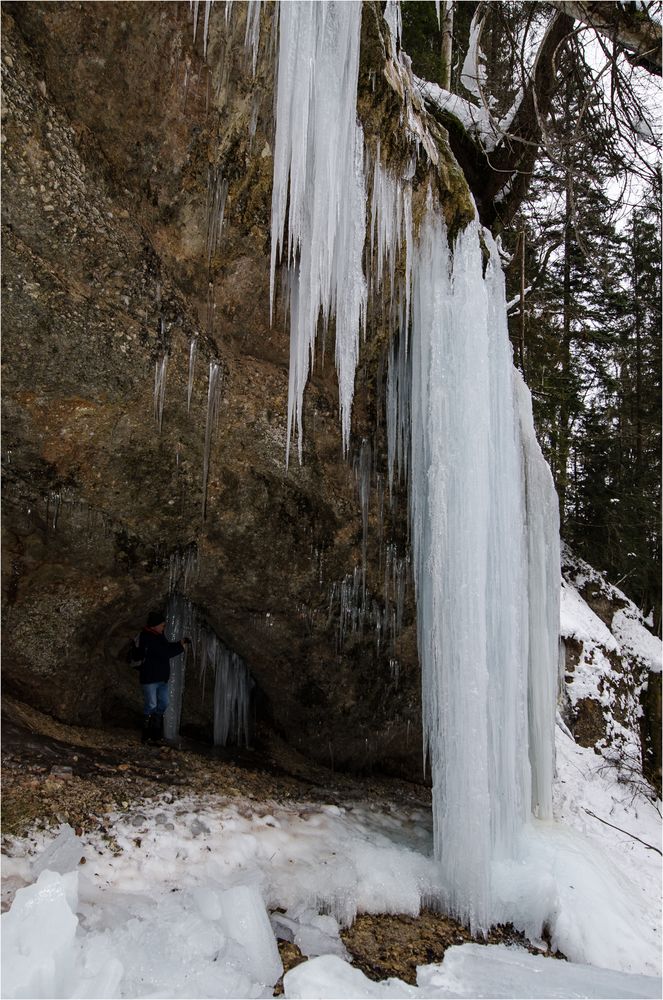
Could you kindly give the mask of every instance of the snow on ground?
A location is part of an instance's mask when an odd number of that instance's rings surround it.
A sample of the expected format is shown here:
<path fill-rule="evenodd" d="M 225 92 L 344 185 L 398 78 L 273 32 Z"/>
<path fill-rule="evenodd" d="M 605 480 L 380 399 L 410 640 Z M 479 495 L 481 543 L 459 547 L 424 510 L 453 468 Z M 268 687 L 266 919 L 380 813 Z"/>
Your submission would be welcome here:
<path fill-rule="evenodd" d="M 375 984 L 349 965 L 338 931 L 359 911 L 415 914 L 431 897 L 444 898 L 432 853 L 431 816 L 424 810 L 396 810 L 388 804 L 333 806 L 291 801 L 260 803 L 247 799 L 185 798 L 113 815 L 108 824 L 121 853 L 96 833 L 79 838 L 64 827 L 58 838 L 42 832 L 11 842 L 2 867 L 10 885 L 21 887 L 10 910 L 2 916 L 2 996 L 7 997 L 269 997 L 282 969 L 274 935 L 293 939 L 311 960 L 285 975 L 286 997 L 661 996 L 661 982 L 649 976 L 660 971 L 660 856 L 591 816 L 590 812 L 655 846 L 660 846 L 660 820 L 655 805 L 614 780 L 616 772 L 592 751 L 579 748 L 559 730 L 555 811 L 564 824 L 533 824 L 530 849 L 520 872 L 511 871 L 507 889 L 541 897 L 555 909 L 552 932 L 574 964 L 530 955 L 522 949 L 463 945 L 449 950 L 442 965 L 419 968 L 417 988 L 397 981 Z M 602 966 L 649 974 L 644 977 L 577 964 L 598 958 Z"/>
<path fill-rule="evenodd" d="M 593 997 L 631 999 L 653 997 L 660 981 L 648 977 L 611 973 L 585 966 L 532 955 L 522 949 L 499 945 L 466 944 L 449 948 L 441 964 L 418 967 L 416 988 L 395 978 L 375 984 L 360 971 L 332 956 L 317 957 L 287 973 L 284 980 L 286 995 L 291 1000 L 303 1000 L 314 997 L 320 1000 L 362 1000 L 366 998 L 463 998 L 558 998 Z"/>

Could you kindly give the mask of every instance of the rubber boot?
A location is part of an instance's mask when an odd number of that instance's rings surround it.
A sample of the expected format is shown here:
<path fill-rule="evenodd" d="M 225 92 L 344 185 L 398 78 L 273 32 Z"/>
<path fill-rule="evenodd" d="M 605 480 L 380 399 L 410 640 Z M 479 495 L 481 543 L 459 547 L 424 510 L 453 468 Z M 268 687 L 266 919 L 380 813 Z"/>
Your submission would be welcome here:
<path fill-rule="evenodd" d="M 153 716 L 144 714 L 143 719 L 141 741 L 143 744 L 147 743 L 151 740 L 151 736 L 153 723 Z"/>

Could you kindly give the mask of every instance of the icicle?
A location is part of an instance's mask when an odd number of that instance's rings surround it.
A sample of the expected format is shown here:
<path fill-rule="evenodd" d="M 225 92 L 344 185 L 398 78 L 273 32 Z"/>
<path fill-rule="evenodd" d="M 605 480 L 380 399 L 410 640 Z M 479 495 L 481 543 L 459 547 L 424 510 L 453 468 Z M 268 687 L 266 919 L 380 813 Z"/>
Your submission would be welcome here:
<path fill-rule="evenodd" d="M 211 10 L 214 0 L 205 0 L 205 5 L 203 35 L 203 56 L 205 60 L 207 55 L 209 22 Z M 192 11 L 193 29 L 193 41 L 195 46 L 197 33 L 199 9 L 200 0 L 189 0 L 189 6 Z M 229 6 L 232 0 L 227 0 L 226 5 L 226 20 L 228 19 L 229 11 Z"/>
<path fill-rule="evenodd" d="M 402 20 L 400 0 L 387 0 L 384 11 L 384 19 L 389 27 L 396 44 L 397 49 L 400 45 L 400 40 L 402 32 Z"/>
<path fill-rule="evenodd" d="M 183 110 L 185 114 L 186 112 L 188 95 L 189 79 L 189 65 L 187 60 L 185 67 L 184 79 L 183 84 L 184 95 L 183 100 Z"/>
<path fill-rule="evenodd" d="M 250 48 L 252 53 L 252 74 L 255 76 L 257 64 L 260 34 L 260 20 L 262 0 L 248 0 L 247 5 L 246 23 L 245 38 L 244 43 L 246 48 Z"/>
<path fill-rule="evenodd" d="M 197 334 L 191 338 L 189 349 L 189 365 L 188 372 L 187 395 L 187 412 L 190 413 L 192 397 L 194 380 L 195 364 L 197 355 L 198 341 Z"/>
<path fill-rule="evenodd" d="M 394 596 L 396 605 L 395 620 L 395 637 L 399 636 L 402 628 L 407 582 L 407 572 L 408 560 L 404 557 L 399 557 L 396 561 L 395 565 L 394 584 Z"/>
<path fill-rule="evenodd" d="M 207 487 L 211 446 L 213 432 L 217 425 L 218 420 L 220 397 L 220 364 L 214 361 L 210 362 L 209 373 L 207 410 L 205 434 L 202 491 L 202 515 L 204 520 L 206 515 L 207 497 Z"/>
<path fill-rule="evenodd" d="M 213 339 L 214 335 L 215 315 L 216 310 L 215 291 L 214 283 L 211 279 L 208 283 L 207 304 L 207 334 L 208 338 Z"/>
<path fill-rule="evenodd" d="M 208 171 L 207 200 L 207 259 L 209 268 L 214 254 L 218 248 L 222 231 L 226 201 L 228 192 L 228 181 L 223 178 L 220 168 L 209 166 Z"/>
<path fill-rule="evenodd" d="M 154 405 L 154 413 L 159 432 L 161 433 L 166 389 L 166 375 L 169 356 L 165 351 L 161 358 L 156 361 L 155 366 Z"/>
<path fill-rule="evenodd" d="M 489 294 L 489 328 L 492 332 L 493 352 L 501 351 L 502 384 L 493 394 L 493 430 L 498 427 L 498 414 L 504 421 L 507 370 L 514 384 L 511 394 L 515 409 L 520 463 L 512 475 L 520 476 L 522 521 L 526 526 L 525 578 L 522 587 L 527 610 L 522 628 L 528 692 L 527 719 L 531 788 L 528 792 L 532 812 L 542 819 L 552 819 L 552 781 L 554 774 L 554 732 L 557 691 L 556 680 L 559 626 L 560 574 L 560 554 L 558 501 L 551 472 L 543 457 L 535 435 L 530 393 L 513 364 L 509 339 L 504 276 L 498 247 L 490 234 L 484 231 L 484 239 L 490 251 L 490 258 L 486 273 L 486 283 Z M 507 516 L 496 529 L 506 536 L 510 527 L 512 540 L 516 533 Z M 511 474 L 505 467 L 495 467 L 496 482 Z M 499 557 L 503 567 L 509 564 L 502 553 Z M 503 623 L 506 615 L 496 611 Z"/>
<path fill-rule="evenodd" d="M 198 553 L 196 545 L 192 544 L 184 549 L 177 550 L 170 555 L 169 593 L 179 592 L 185 595 L 189 592 L 192 583 L 198 571 Z"/>
<path fill-rule="evenodd" d="M 214 0 L 205 0 L 204 30 L 203 41 L 203 56 L 206 60 L 207 53 L 208 37 L 209 21 L 211 9 Z"/>
<path fill-rule="evenodd" d="M 376 480 L 377 502 L 378 526 L 378 540 L 380 555 L 381 559 L 383 532 L 384 534 L 384 482 L 382 474 L 378 473 Z"/>
<path fill-rule="evenodd" d="M 362 514 L 362 588 L 365 592 L 366 582 L 367 551 L 368 537 L 368 525 L 371 482 L 371 456 L 372 452 L 370 441 L 364 438 L 362 442 L 357 466 L 355 471 Z"/>
<path fill-rule="evenodd" d="M 214 744 L 224 746 L 230 741 L 235 744 L 248 746 L 250 737 L 249 716 L 250 700 L 253 683 L 251 676 L 243 660 L 236 653 L 228 651 L 217 639 L 213 658 L 215 675 L 214 700 Z"/>
<path fill-rule="evenodd" d="M 193 39 L 194 45 L 196 39 L 198 19 L 199 7 L 199 0 L 190 0 L 190 10 L 193 6 Z"/>
<path fill-rule="evenodd" d="M 372 173 L 371 214 L 371 257 L 373 261 L 373 272 L 378 290 L 383 284 L 385 267 L 388 271 L 392 300 L 395 287 L 395 271 L 401 248 L 405 241 L 406 247 L 405 287 L 408 304 L 405 318 L 409 318 L 409 291 L 410 269 L 409 262 L 412 237 L 411 184 L 383 166 L 381 159 L 381 151 L 379 142 Z"/>
<path fill-rule="evenodd" d="M 52 519 L 52 529 L 55 531 L 57 528 L 57 524 L 61 503 L 61 497 L 60 493 L 56 492 L 51 495 L 52 504 L 53 508 Z"/>
<path fill-rule="evenodd" d="M 450 911 L 477 927 L 485 926 L 489 914 L 490 812 L 487 749 L 487 681 L 484 578 L 487 546 L 487 438 L 488 426 L 483 401 L 489 393 L 484 359 L 487 353 L 485 296 L 474 295 L 473 311 L 467 294 L 453 303 L 446 229 L 430 208 L 421 229 L 414 274 L 413 319 L 412 511 L 417 591 L 419 653 L 421 662 L 424 728 L 432 770 L 435 849 L 448 884 Z M 467 286 L 481 287 L 479 274 L 464 274 Z M 462 456 L 454 455 L 454 439 L 472 461 L 463 465 Z M 478 367 L 470 380 L 468 354 Z M 458 248 L 458 279 L 463 249 Z"/>
<path fill-rule="evenodd" d="M 559 508 L 551 473 L 535 436 L 530 393 L 519 372 L 514 367 L 513 371 L 523 445 L 523 458 L 526 493 L 527 518 L 529 526 L 527 556 L 529 607 L 528 693 L 529 707 L 529 740 L 532 775 L 532 811 L 541 819 L 552 819 L 552 783 L 554 775 L 555 715 L 560 660 L 565 651 L 562 640 L 556 652 L 559 631 L 560 569 Z M 555 587 L 550 586 L 551 579 L 557 582 Z"/>
<path fill-rule="evenodd" d="M 192 574 L 197 570 L 197 553 L 194 546 L 171 556 L 171 590 L 166 613 L 166 633 L 171 640 L 186 635 L 192 639 L 191 654 L 199 666 L 201 687 L 204 695 L 205 677 L 209 667 L 215 673 L 213 723 L 215 745 L 225 745 L 229 742 L 248 746 L 250 737 L 250 703 L 254 682 L 244 661 L 236 654 L 228 650 L 211 628 L 200 621 L 197 610 L 190 600 L 177 589 L 180 583 L 187 589 Z M 164 734 L 168 740 L 175 740 L 179 734 L 188 652 L 186 647 L 184 653 L 171 659 L 171 674 L 169 684 L 169 706 L 164 717 Z"/>
<path fill-rule="evenodd" d="M 271 301 L 273 310 L 276 265 L 284 250 L 294 275 L 290 300 L 291 355 L 290 360 L 287 461 L 292 434 L 297 433 L 300 462 L 302 455 L 302 414 L 304 390 L 313 356 L 319 317 L 327 324 L 332 316 L 336 316 L 336 362 L 338 371 L 343 450 L 347 453 L 360 328 L 365 321 L 366 285 L 362 265 L 365 225 L 365 192 L 363 172 L 363 133 L 355 118 L 361 19 L 361 3 L 323 0 L 316 3 L 287 3 L 278 6 L 280 22 L 272 210 Z"/>
<path fill-rule="evenodd" d="M 260 96 L 258 93 L 254 93 L 252 97 L 252 106 L 251 115 L 249 123 L 249 137 L 251 146 L 252 146 L 257 128 L 258 119 L 260 108 Z"/>
<path fill-rule="evenodd" d="M 424 731 L 432 772 L 435 852 L 440 861 L 449 910 L 474 929 L 486 931 L 495 915 L 493 873 L 497 862 L 518 860 L 521 835 L 533 811 L 543 818 L 550 815 L 559 579 L 554 490 L 534 438 L 527 398 L 513 380 L 502 271 L 489 233 L 483 236 L 491 255 L 484 279 L 479 226 L 473 222 L 458 238 L 452 255 L 440 205 L 429 199 L 414 242 L 410 183 L 415 163 L 398 179 L 382 167 L 379 148 L 372 172 L 370 237 L 371 295 L 382 289 L 384 318 L 398 342 L 390 350 L 387 384 L 388 477 L 409 473 L 410 531 L 422 678 Z M 343 447 L 347 449 L 359 334 L 365 315 L 367 290 L 361 263 L 366 213 L 361 131 L 355 121 L 360 9 L 358 3 L 281 3 L 272 211 L 271 300 L 273 311 L 276 263 L 284 258 L 289 267 L 290 353 L 287 461 L 292 434 L 297 434 L 301 461 L 303 393 L 314 353 L 318 323 L 325 331 L 334 315 Z M 391 660 L 404 612 L 407 559 L 386 546 L 383 611 L 366 597 L 361 566 L 331 590 L 330 613 L 339 601 L 339 648 L 349 634 L 374 625 L 378 649 L 388 636 Z M 435 164 L 438 156 L 417 117 L 409 114 L 406 128 Z M 389 0 L 385 13 L 396 53 L 400 28 L 400 7 Z M 481 79 L 478 21 L 472 28 L 471 50 L 475 83 Z M 405 275 L 398 276 L 405 243 Z"/>
<path fill-rule="evenodd" d="M 407 480 L 409 457 L 409 443 L 408 438 L 410 423 L 411 393 L 411 375 L 407 339 L 402 332 L 397 343 L 392 338 L 388 358 L 386 405 L 388 460 L 388 482 L 390 497 L 392 493 L 396 470 L 399 478 Z"/>

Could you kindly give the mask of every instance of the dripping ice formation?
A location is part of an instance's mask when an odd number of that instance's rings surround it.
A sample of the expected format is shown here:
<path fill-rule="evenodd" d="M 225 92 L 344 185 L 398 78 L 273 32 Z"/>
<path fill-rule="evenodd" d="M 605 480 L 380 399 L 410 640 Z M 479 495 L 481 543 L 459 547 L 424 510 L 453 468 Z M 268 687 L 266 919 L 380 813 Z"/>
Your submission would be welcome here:
<path fill-rule="evenodd" d="M 448 909 L 477 930 L 486 930 L 495 918 L 509 919 L 494 887 L 498 867 L 521 860 L 531 817 L 550 818 L 558 637 L 559 565 L 557 506 L 552 480 L 535 438 L 528 391 L 513 368 L 507 328 L 503 277 L 496 245 L 475 221 L 457 238 L 452 252 L 440 207 L 430 195 L 415 239 L 413 234 L 410 177 L 397 177 L 384 168 L 378 147 L 371 179 L 370 286 L 373 293 L 389 280 L 392 336 L 399 337 L 390 354 L 387 396 L 389 480 L 410 470 L 410 511 L 425 738 L 432 773 L 435 850 L 441 866 Z M 302 403 L 321 315 L 325 327 L 335 315 L 342 439 L 347 453 L 355 368 L 368 297 L 362 262 L 367 204 L 362 131 L 355 118 L 361 8 L 358 2 L 281 3 L 276 105 L 271 276 L 273 304 L 276 262 L 284 256 L 290 269 L 290 367 L 287 441 L 296 430 L 301 461 Z M 387 4 L 392 42 L 398 31 L 398 5 Z M 405 248 L 405 277 L 395 278 L 396 260 Z M 483 275 L 482 237 L 490 259 Z"/>
<path fill-rule="evenodd" d="M 365 190 L 363 160 L 363 132 L 356 119 L 356 106 L 361 18 L 361 3 L 356 0 L 344 2 L 290 2 L 278 5 L 279 35 L 272 213 L 271 298 L 273 310 L 276 262 L 285 257 L 293 275 L 290 285 L 291 346 L 289 374 L 287 458 L 292 434 L 297 432 L 300 461 L 302 452 L 302 415 L 304 391 L 314 353 L 317 329 L 320 318 L 325 328 L 335 316 L 336 350 L 343 449 L 347 454 L 359 335 L 365 319 L 367 290 L 362 265 L 365 231 Z"/>
<path fill-rule="evenodd" d="M 207 491 L 212 437 L 218 423 L 220 400 L 220 363 L 212 360 L 209 365 L 207 409 L 206 417 L 202 482 L 202 516 L 204 521 L 206 515 L 207 501 Z"/>
<path fill-rule="evenodd" d="M 229 651 L 217 638 L 217 642 L 211 642 L 207 654 L 207 659 L 213 666 L 215 679 L 214 688 L 214 715 L 213 738 L 214 745 L 225 746 L 229 741 L 235 745 L 249 745 L 250 724 L 249 713 L 251 693 L 254 684 L 244 662 L 236 653 Z"/>
<path fill-rule="evenodd" d="M 206 677 L 211 670 L 214 678 L 213 705 L 213 745 L 224 746 L 229 743 L 248 746 L 251 734 L 250 715 L 251 699 L 254 683 L 248 668 L 240 656 L 227 648 L 212 629 L 201 619 L 195 606 L 185 593 L 198 571 L 197 552 L 191 548 L 171 555 L 170 578 L 170 594 L 166 611 L 166 635 L 173 639 L 185 635 L 192 639 L 191 653 L 187 651 L 171 660 L 171 671 L 169 683 L 169 705 L 164 717 L 164 734 L 168 740 L 176 740 L 179 734 L 187 668 L 198 667 L 204 692 Z"/>
<path fill-rule="evenodd" d="M 163 414 L 166 390 L 166 378 L 169 355 L 165 351 L 155 363 L 154 402 L 154 414 L 159 432 L 161 432 L 163 419 Z M 162 322 L 162 331 L 163 329 L 163 320 Z"/>

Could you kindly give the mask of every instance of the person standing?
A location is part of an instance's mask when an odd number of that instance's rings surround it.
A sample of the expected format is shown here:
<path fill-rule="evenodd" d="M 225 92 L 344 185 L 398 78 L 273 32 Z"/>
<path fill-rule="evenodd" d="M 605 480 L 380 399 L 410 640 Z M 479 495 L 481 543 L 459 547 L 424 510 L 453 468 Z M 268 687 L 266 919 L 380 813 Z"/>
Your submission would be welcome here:
<path fill-rule="evenodd" d="M 151 611 L 148 615 L 146 625 L 133 642 L 130 657 L 131 661 L 139 665 L 139 680 L 143 693 L 143 713 L 142 743 L 159 742 L 163 735 L 163 717 L 168 705 L 168 684 L 170 676 L 170 660 L 184 652 L 184 648 L 192 641 L 188 638 L 184 638 L 180 641 L 171 642 L 165 638 L 165 615 L 159 611 Z"/>

